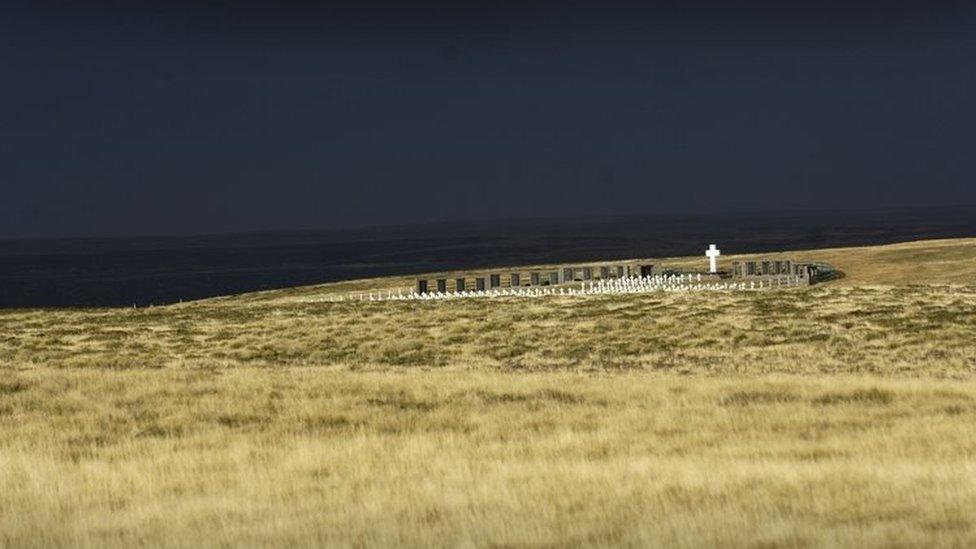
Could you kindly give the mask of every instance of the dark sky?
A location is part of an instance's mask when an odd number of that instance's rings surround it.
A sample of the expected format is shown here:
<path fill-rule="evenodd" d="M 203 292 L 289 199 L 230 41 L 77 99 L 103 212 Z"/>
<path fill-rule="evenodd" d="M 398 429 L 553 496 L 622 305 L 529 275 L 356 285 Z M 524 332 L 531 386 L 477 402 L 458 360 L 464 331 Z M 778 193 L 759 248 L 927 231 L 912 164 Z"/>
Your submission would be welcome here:
<path fill-rule="evenodd" d="M 451 220 L 556 216 L 976 204 L 976 4 L 969 2 L 690 2 L 655 3 L 368 3 L 323 7 L 302 2 L 234 3 L 169 2 L 154 4 L 67 2 L 0 3 L 0 237 L 193 233 L 331 227 Z"/>

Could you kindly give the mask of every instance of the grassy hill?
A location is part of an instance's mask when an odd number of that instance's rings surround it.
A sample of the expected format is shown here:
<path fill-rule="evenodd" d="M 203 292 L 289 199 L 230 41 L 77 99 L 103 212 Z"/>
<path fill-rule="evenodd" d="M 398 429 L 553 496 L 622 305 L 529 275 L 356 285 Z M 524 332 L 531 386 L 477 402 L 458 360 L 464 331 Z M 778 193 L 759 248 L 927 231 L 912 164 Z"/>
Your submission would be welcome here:
<path fill-rule="evenodd" d="M 723 255 L 720 259 L 720 267 L 728 268 L 733 260 L 756 258 L 790 258 L 799 261 L 819 261 L 829 263 L 846 273 L 847 277 L 840 285 L 903 285 L 933 283 L 960 284 L 976 284 L 976 238 L 908 242 L 880 246 L 791 251 L 758 255 L 754 254 L 739 254 Z M 384 278 L 359 280 L 232 296 L 233 300 L 273 300 L 285 303 L 291 296 L 303 299 L 338 293 L 353 293 L 381 289 L 399 289 L 410 291 L 414 288 L 416 276 L 393 276 Z M 658 264 L 667 267 L 703 270 L 708 266 L 705 257 L 634 258 L 638 261 Z M 460 270 L 428 273 L 427 278 L 469 276 L 472 272 Z M 555 265 L 539 264 L 527 268 L 550 269 Z"/>
<path fill-rule="evenodd" d="M 921 546 L 976 545 L 976 387 L 976 238 L 784 253 L 798 260 L 827 261 L 844 271 L 846 278 L 810 288 L 749 293 L 667 294 L 430 302 L 329 302 L 331 293 L 413 285 L 410 277 L 314 286 L 142 309 L 0 311 L 0 546 L 252 544 L 256 545 L 441 545 Z M 666 258 L 660 263 L 701 268 L 700 258 Z"/>

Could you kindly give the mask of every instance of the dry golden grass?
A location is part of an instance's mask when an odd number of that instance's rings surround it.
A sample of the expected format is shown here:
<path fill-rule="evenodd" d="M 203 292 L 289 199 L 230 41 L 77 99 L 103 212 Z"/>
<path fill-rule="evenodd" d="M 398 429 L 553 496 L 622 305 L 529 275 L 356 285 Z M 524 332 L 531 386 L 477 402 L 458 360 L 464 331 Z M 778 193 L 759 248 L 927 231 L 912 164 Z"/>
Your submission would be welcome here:
<path fill-rule="evenodd" d="M 976 540 L 976 239 L 789 254 L 825 260 L 845 269 L 846 279 L 810 289 L 728 294 L 670 294 L 581 298 L 470 300 L 448 303 L 329 303 L 322 296 L 369 286 L 404 284 L 404 279 L 327 285 L 145 309 L 0 312 L 0 546 L 173 546 L 218 545 L 460 546 L 666 545 L 685 546 L 973 546 Z"/>
<path fill-rule="evenodd" d="M 5 382 L 4 450 L 0 457 L 0 538 L 5 545 L 335 545 L 570 545 L 583 544 L 707 546 L 724 545 L 973 545 L 976 497 L 976 387 L 949 381 L 885 380 L 857 377 L 684 378 L 672 375 L 501 374 L 491 373 L 356 373 L 291 367 L 286 369 L 128 371 L 34 369 Z"/>

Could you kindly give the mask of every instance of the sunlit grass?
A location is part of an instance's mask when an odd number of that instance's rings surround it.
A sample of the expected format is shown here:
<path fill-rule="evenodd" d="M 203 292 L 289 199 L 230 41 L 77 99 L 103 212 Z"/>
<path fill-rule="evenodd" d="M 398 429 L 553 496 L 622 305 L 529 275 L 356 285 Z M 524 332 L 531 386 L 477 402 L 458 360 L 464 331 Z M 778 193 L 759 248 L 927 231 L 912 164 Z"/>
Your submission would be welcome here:
<path fill-rule="evenodd" d="M 972 511 L 976 498 L 976 387 L 956 382 L 835 376 L 740 378 L 689 378 L 667 374 L 520 374 L 456 372 L 361 373 L 310 368 L 173 371 L 34 370 L 18 374 L 5 388 L 0 467 L 0 539 L 9 545 L 249 544 L 321 543 L 347 545 L 650 544 L 704 545 L 905 544 L 970 544 L 976 540 Z"/>

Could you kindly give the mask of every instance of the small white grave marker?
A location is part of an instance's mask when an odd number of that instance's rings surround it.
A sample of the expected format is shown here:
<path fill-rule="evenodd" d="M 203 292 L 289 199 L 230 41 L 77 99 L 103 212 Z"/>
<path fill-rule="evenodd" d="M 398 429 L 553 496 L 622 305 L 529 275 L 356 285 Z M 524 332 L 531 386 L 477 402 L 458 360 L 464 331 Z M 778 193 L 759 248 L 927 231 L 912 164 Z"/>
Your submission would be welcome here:
<path fill-rule="evenodd" d="M 711 244 L 709 248 L 705 252 L 706 257 L 708 257 L 710 265 L 710 273 L 717 273 L 717 259 L 720 255 L 720 251 L 715 244 Z"/>

